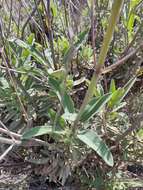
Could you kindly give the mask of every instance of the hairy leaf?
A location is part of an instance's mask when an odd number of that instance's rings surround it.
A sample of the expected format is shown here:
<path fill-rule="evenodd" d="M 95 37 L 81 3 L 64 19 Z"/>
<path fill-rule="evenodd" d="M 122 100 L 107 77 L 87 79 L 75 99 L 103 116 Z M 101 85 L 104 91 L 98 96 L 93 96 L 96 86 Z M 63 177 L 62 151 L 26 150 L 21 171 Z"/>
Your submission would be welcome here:
<path fill-rule="evenodd" d="M 101 110 L 110 99 L 111 98 L 111 94 L 106 94 L 101 97 L 99 98 L 93 98 L 85 108 L 81 116 L 80 120 L 83 122 L 87 121 L 89 119 L 95 115 L 96 114 L 100 112 Z"/>
<path fill-rule="evenodd" d="M 91 148 L 96 151 L 99 156 L 110 166 L 113 166 L 114 164 L 113 158 L 112 154 L 107 146 L 99 136 L 99 135 L 92 130 L 81 131 L 77 136 L 78 138 L 79 139 Z"/>
<path fill-rule="evenodd" d="M 39 136 L 46 134 L 50 134 L 63 135 L 65 134 L 65 131 L 61 130 L 53 130 L 52 126 L 48 125 L 44 125 L 46 126 L 41 126 L 32 128 L 28 130 L 22 135 L 22 139 L 30 139 L 34 137 Z"/>

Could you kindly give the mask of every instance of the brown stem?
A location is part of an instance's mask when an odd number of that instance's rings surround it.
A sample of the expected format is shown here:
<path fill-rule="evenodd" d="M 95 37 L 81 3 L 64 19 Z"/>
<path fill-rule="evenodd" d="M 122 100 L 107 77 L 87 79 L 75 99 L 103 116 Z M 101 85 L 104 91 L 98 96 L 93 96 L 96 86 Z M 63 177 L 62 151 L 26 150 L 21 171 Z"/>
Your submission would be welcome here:
<path fill-rule="evenodd" d="M 11 135 L 16 139 L 13 143 L 13 140 L 6 138 L 4 139 L 2 136 L 0 142 L 4 142 L 3 143 L 5 142 L 7 144 L 12 144 L 17 143 L 15 144 L 20 144 L 23 142 L 19 139 L 21 139 L 22 135 L 15 133 L 10 131 Z M 42 146 L 46 146 L 50 147 L 52 146 L 48 144 L 50 143 L 48 143 L 39 139 L 33 139 L 35 138 L 28 140 L 28 142 L 26 142 L 25 147 L 26 145 L 29 146 L 27 145 L 32 146 L 39 146 L 37 145 L 41 146 L 44 145 Z M 2 128 L 0 128 L 0 133 L 5 133 L 3 134 L 9 135 L 9 131 L 6 130 Z"/>
<path fill-rule="evenodd" d="M 9 130 L 0 119 L 0 125 L 6 130 L 7 130 L 8 133 L 11 138 L 12 138 L 12 139 L 14 143 L 15 139 L 14 137 Z"/>
<path fill-rule="evenodd" d="M 22 38 L 21 36 L 22 40 L 24 37 L 24 33 L 25 29 L 27 26 L 32 17 L 35 13 L 37 11 L 37 7 L 35 6 L 30 14 L 27 19 L 23 26 L 21 34 Z M 38 0 L 37 5 L 39 5 L 41 1 L 42 0 Z"/>
<path fill-rule="evenodd" d="M 143 43 L 141 43 L 137 48 L 124 57 L 116 62 L 116 63 L 112 65 L 107 67 L 101 71 L 103 73 L 101 74 L 105 74 L 109 72 L 110 72 L 115 69 L 119 66 L 123 65 L 128 59 L 132 57 L 142 48 L 143 48 Z"/>
<path fill-rule="evenodd" d="M 14 144 L 11 144 L 0 157 L 0 161 L 3 160 L 12 149 L 14 146 Z"/>

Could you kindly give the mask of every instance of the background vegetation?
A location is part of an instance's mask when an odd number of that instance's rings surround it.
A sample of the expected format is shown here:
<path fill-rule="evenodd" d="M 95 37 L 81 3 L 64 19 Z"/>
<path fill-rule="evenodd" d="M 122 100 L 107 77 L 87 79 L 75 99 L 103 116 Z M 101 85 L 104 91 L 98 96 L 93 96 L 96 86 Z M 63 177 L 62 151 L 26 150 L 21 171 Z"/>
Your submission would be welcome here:
<path fill-rule="evenodd" d="M 127 189 L 135 187 L 143 187 L 143 167 L 142 159 L 143 155 L 142 146 L 143 139 L 142 116 L 142 78 L 143 44 L 142 36 L 143 32 L 142 20 L 143 16 L 143 0 L 116 0 L 112 1 L 102 0 L 30 0 L 0 0 L 0 143 L 1 141 L 0 152 L 1 173 L 0 186 L 4 188 L 7 184 L 14 188 L 20 184 L 21 188 L 29 188 L 29 183 L 37 184 L 30 175 L 50 186 L 52 181 L 56 187 L 64 186 L 68 188 L 74 186 L 74 189 Z M 3 180 L 7 175 L 16 176 L 16 180 L 10 180 L 6 184 Z M 22 186 L 23 180 L 26 185 Z M 21 180 L 17 179 L 19 174 Z"/>

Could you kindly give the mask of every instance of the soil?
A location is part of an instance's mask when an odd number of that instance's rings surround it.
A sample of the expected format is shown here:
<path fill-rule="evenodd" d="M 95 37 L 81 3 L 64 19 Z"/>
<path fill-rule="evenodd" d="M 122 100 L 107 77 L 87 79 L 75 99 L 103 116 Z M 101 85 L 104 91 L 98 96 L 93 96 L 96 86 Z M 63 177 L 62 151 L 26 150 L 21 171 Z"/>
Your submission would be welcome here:
<path fill-rule="evenodd" d="M 44 177 L 33 174 L 32 170 L 31 170 L 30 166 L 24 166 L 22 171 L 21 171 L 17 169 L 18 172 L 10 170 L 6 171 L 5 169 L 1 169 L 0 182 L 0 190 L 87 190 L 87 188 L 84 188 L 76 184 L 66 184 L 65 186 L 61 186 L 55 183 L 51 183 Z M 134 179 L 138 178 L 142 179 L 143 177 L 143 166 L 137 165 L 129 165 L 131 166 L 127 166 L 127 171 L 129 176 Z M 129 188 L 129 190 L 143 190 L 143 187 L 138 187 L 140 188 Z M 15 170 L 15 168 L 12 169 Z"/>

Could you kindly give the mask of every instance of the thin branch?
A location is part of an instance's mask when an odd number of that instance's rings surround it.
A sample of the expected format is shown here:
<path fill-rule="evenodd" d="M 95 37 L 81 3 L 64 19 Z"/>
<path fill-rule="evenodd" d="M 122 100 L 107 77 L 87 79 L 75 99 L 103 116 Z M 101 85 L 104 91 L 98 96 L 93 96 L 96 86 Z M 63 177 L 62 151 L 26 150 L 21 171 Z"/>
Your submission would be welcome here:
<path fill-rule="evenodd" d="M 26 146 L 26 144 L 28 144 L 27 147 L 28 145 L 31 146 L 39 146 L 37 145 L 43 146 L 41 145 L 50 147 L 53 145 L 51 145 L 47 142 L 43 141 L 39 139 L 33 139 L 35 138 L 31 139 L 27 141 L 26 141 L 24 146 Z M 14 141 L 18 144 L 19 144 L 23 143 L 19 140 L 22 138 L 22 135 L 15 133 L 10 131 L 10 132 L 16 139 L 16 141 Z M 2 128 L 0 128 L 0 132 L 5 134 L 9 135 L 9 132 L 6 130 Z M 13 141 L 10 139 L 5 139 L 5 142 L 8 142 L 5 144 L 13 144 Z M 0 142 L 2 142 L 1 139 Z"/>
<path fill-rule="evenodd" d="M 15 138 L 14 137 L 9 130 L 0 119 L 0 125 L 6 130 L 7 130 L 8 133 L 11 138 L 12 138 L 14 144 L 15 141 Z"/>
<path fill-rule="evenodd" d="M 116 62 L 116 63 L 112 65 L 107 67 L 101 71 L 102 74 L 106 74 L 106 73 L 110 72 L 115 69 L 119 66 L 123 65 L 128 59 L 132 57 L 142 48 L 143 48 L 143 43 L 141 43 L 137 48 L 124 57 Z"/>
<path fill-rule="evenodd" d="M 27 26 L 29 22 L 37 10 L 37 7 L 35 6 L 30 14 L 27 19 L 23 26 L 22 31 L 22 36 L 21 34 L 23 40 L 24 37 L 24 33 L 25 29 Z M 38 0 L 37 5 L 39 5 L 41 1 L 42 0 Z"/>
<path fill-rule="evenodd" d="M 0 143 L 3 144 L 1 143 L 5 144 L 14 145 L 12 144 L 19 145 L 21 144 L 21 141 L 17 140 L 16 139 L 14 143 L 13 140 L 9 139 L 10 138 L 0 137 Z"/>
<path fill-rule="evenodd" d="M 105 59 L 107 55 L 107 53 L 109 49 L 110 42 L 111 42 L 115 27 L 120 14 L 120 11 L 124 1 L 123 0 L 117 1 L 119 0 L 115 0 L 112 6 L 111 14 L 109 20 L 109 24 L 106 32 L 104 38 L 103 42 L 99 56 L 98 60 L 98 64 L 97 64 L 94 72 L 91 79 L 90 84 L 87 91 L 81 106 L 76 118 L 73 124 L 73 134 L 76 133 L 78 126 L 79 125 L 77 125 L 83 112 L 83 111 L 92 97 L 93 97 L 95 86 L 97 85 L 99 78 L 100 77 L 102 73 L 102 69 L 104 65 Z"/>
<path fill-rule="evenodd" d="M 22 5 L 24 8 L 27 15 L 30 15 L 29 10 L 29 5 L 28 7 L 27 2 L 24 1 L 26 0 L 21 0 Z M 39 23 L 38 25 L 38 21 L 37 23 L 34 17 L 33 18 L 34 14 L 31 18 L 31 19 L 37 27 L 39 33 L 39 31 L 42 31 L 42 29 L 40 25 Z M 31 6 L 32 8 L 32 5 Z M 24 37 L 24 36 L 23 35 L 23 37 Z"/>
<path fill-rule="evenodd" d="M 0 157 L 0 161 L 3 160 L 12 149 L 14 146 L 14 144 L 11 144 L 8 148 Z"/>
<path fill-rule="evenodd" d="M 10 132 L 13 136 L 14 138 L 19 139 L 21 138 L 21 135 L 10 131 Z M 3 134 L 9 135 L 9 132 L 7 130 L 0 127 L 0 133 L 5 133 Z"/>

